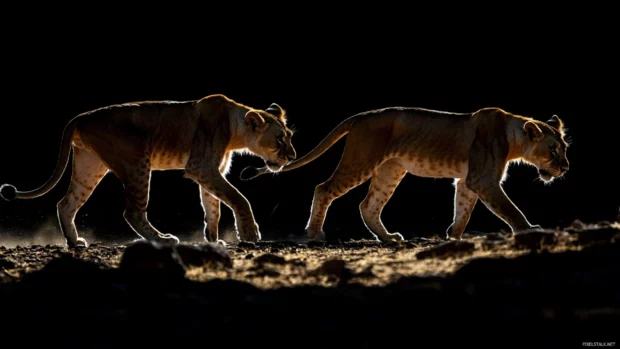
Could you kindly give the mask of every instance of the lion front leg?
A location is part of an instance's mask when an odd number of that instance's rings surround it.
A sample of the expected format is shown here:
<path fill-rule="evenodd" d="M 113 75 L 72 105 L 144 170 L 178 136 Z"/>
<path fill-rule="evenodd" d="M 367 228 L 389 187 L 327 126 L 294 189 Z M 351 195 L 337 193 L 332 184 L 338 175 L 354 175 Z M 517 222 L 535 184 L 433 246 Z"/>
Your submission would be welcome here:
<path fill-rule="evenodd" d="M 513 232 L 533 228 L 524 215 L 508 197 L 501 186 L 501 182 L 506 166 L 509 146 L 507 140 L 502 138 L 496 138 L 497 136 L 492 133 L 481 130 L 478 134 L 471 147 L 468 162 L 468 172 L 465 182 L 465 187 L 478 196 L 485 206 L 499 218 L 509 225 Z"/>
<path fill-rule="evenodd" d="M 472 181 L 468 181 L 467 186 L 477 194 L 479 198 L 485 205 L 491 211 L 498 217 L 508 224 L 513 232 L 535 228 L 536 226 L 529 223 L 525 216 L 508 197 L 501 187 L 499 183 L 488 183 L 485 185 L 476 184 Z"/>
<path fill-rule="evenodd" d="M 204 223 L 205 221 L 204 236 L 205 240 L 209 242 L 218 242 L 218 226 L 220 219 L 221 212 L 220 207 L 220 200 L 215 197 L 205 190 L 204 186 L 200 186 L 201 199 L 201 203 L 203 208 L 204 214 Z"/>
<path fill-rule="evenodd" d="M 201 187 L 215 198 L 230 207 L 233 212 L 237 231 L 239 239 L 245 241 L 251 241 L 255 242 L 260 240 L 261 236 L 258 225 L 255 221 L 251 207 L 247 199 L 220 174 L 218 170 L 206 173 L 201 173 L 197 175 L 187 174 L 185 176 L 191 178 L 198 183 Z"/>
<path fill-rule="evenodd" d="M 238 190 L 229 183 L 220 171 L 222 164 L 230 157 L 226 149 L 227 140 L 222 134 L 211 136 L 205 131 L 205 127 L 199 126 L 193 138 L 190 154 L 185 170 L 185 177 L 191 179 L 200 185 L 202 190 L 207 192 L 216 199 L 230 207 L 233 212 L 238 236 L 241 240 L 250 241 L 257 241 L 261 239 L 258 225 L 255 221 L 252 210 L 248 201 Z M 212 222 L 206 222 L 214 228 Z M 211 235 L 208 227 L 206 232 Z M 205 219 L 209 220 L 208 214 Z"/>

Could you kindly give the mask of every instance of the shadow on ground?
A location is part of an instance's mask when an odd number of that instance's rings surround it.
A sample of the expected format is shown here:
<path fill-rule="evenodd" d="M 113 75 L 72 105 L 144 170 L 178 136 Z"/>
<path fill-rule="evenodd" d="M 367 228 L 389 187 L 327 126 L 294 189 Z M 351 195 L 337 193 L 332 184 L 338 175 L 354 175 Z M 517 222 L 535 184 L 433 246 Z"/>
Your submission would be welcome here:
<path fill-rule="evenodd" d="M 0 283 L 0 304 L 4 342 L 12 338 L 22 344 L 84 348 L 135 345 L 146 348 L 174 345 L 178 347 L 206 347 L 219 344 L 234 348 L 265 346 L 271 348 L 351 348 L 432 347 L 456 344 L 462 347 L 469 345 L 498 348 L 513 347 L 535 347 L 562 348 L 583 347 L 583 342 L 617 342 L 617 325 L 620 321 L 620 231 L 616 229 L 589 233 L 585 230 L 571 232 L 576 249 L 552 253 L 541 247 L 554 242 L 543 232 L 513 239 L 515 246 L 529 247 L 528 252 L 513 258 L 474 258 L 450 275 L 443 277 L 408 276 L 384 286 L 369 286 L 358 283 L 338 283 L 332 287 L 307 285 L 263 290 L 240 280 L 216 279 L 204 283 L 185 278 L 185 269 L 189 265 L 208 264 L 210 268 L 231 269 L 233 260 L 225 249 L 216 245 L 184 247 L 180 250 L 147 244 L 136 244 L 126 249 L 117 267 L 103 268 L 98 263 L 73 257 L 66 253 L 59 253 L 40 270 L 27 273 L 14 282 Z M 441 256 L 427 253 L 417 258 L 431 261 Z M 283 263 L 276 257 L 263 257 L 265 263 Z M 450 243 L 459 251 L 472 249 L 460 243 Z M 444 254 L 447 244 L 442 243 L 432 248 Z M 232 249 L 252 249 L 257 245 L 243 244 Z M 0 269 L 8 270 L 10 258 L 6 257 Z"/>

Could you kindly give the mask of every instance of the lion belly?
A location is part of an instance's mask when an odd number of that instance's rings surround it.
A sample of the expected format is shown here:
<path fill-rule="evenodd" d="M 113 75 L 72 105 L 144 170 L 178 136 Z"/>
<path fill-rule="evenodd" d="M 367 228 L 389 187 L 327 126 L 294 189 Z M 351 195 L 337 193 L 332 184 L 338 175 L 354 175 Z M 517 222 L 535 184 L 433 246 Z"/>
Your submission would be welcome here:
<path fill-rule="evenodd" d="M 422 177 L 445 178 L 464 178 L 467 174 L 468 165 L 466 161 L 428 158 L 412 156 L 413 157 L 403 157 L 399 158 L 400 164 L 411 174 Z"/>
<path fill-rule="evenodd" d="M 151 170 L 163 170 L 180 169 L 184 169 L 189 157 L 189 152 L 177 151 L 160 151 L 151 153 Z"/>

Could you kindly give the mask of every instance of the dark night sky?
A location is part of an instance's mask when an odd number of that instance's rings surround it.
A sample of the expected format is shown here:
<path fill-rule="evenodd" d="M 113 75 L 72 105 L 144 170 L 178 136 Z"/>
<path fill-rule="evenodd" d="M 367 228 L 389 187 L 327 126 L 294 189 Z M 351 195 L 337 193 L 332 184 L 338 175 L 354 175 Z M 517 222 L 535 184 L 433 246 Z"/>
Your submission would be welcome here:
<path fill-rule="evenodd" d="M 449 41 L 418 41 L 414 37 L 381 41 L 382 35 L 365 37 L 360 33 L 305 35 L 294 43 L 268 37 L 248 43 L 238 36 L 236 46 L 210 38 L 209 43 L 164 41 L 120 41 L 92 42 L 86 47 L 78 40 L 63 40 L 46 31 L 38 42 L 7 35 L 4 42 L 1 85 L 3 92 L 0 183 L 10 183 L 23 190 L 39 187 L 51 174 L 55 166 L 61 133 L 66 122 L 79 113 L 110 104 L 149 99 L 188 100 L 219 92 L 252 107 L 265 108 L 275 101 L 288 111 L 290 123 L 298 130 L 293 141 L 299 155 L 309 152 L 339 121 L 358 112 L 390 106 L 413 106 L 461 112 L 492 106 L 545 121 L 555 113 L 564 120 L 573 143 L 568 153 L 572 168 L 565 178 L 548 187 L 537 181 L 535 168 L 513 167 L 504 189 L 532 223 L 550 227 L 569 225 L 575 218 L 588 222 L 614 218 L 620 205 L 616 166 L 618 147 L 614 129 L 617 117 L 617 59 L 607 37 L 593 27 L 575 29 L 554 27 L 552 31 L 530 35 L 518 33 L 484 45 L 474 44 L 464 35 Z M 314 187 L 327 179 L 336 167 L 344 145 L 343 139 L 320 158 L 303 168 L 274 177 L 264 176 L 250 182 L 240 182 L 238 174 L 246 165 L 263 165 L 259 158 L 236 157 L 229 179 L 249 200 L 265 239 L 301 235 L 308 218 Z M 389 231 L 399 231 L 405 236 L 442 234 L 451 222 L 453 188 L 450 180 L 419 178 L 407 174 L 381 216 Z M 151 222 L 162 231 L 185 237 L 203 224 L 197 184 L 182 178 L 182 171 L 156 172 L 153 178 L 148 212 Z M 94 229 L 96 235 L 113 234 L 125 238 L 134 237 L 122 217 L 124 201 L 121 183 L 109 173 L 75 219 L 79 230 Z M 69 168 L 59 185 L 42 198 L 0 204 L 0 226 L 3 234 L 18 234 L 24 236 L 55 214 L 55 206 L 67 189 L 70 173 Z M 368 181 L 331 204 L 324 229 L 329 236 L 369 238 L 357 209 L 368 188 Z M 503 223 L 478 202 L 467 230 L 491 230 L 508 229 Z M 232 225 L 232 213 L 224 205 L 220 231 Z"/>

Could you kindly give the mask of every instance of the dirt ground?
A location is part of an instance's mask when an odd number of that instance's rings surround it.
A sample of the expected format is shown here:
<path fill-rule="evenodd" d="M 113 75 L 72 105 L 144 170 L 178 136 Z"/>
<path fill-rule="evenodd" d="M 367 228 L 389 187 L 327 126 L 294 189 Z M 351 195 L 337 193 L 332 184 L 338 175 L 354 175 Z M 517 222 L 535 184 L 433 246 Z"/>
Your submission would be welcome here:
<path fill-rule="evenodd" d="M 335 286 L 344 282 L 354 282 L 369 286 L 384 286 L 406 276 L 445 276 L 452 273 L 472 259 L 484 257 L 514 257 L 528 253 L 531 249 L 527 246 L 518 246 L 511 235 L 498 233 L 484 236 L 465 236 L 465 240 L 448 242 L 438 236 L 430 238 L 415 238 L 406 242 L 385 244 L 370 240 L 361 240 L 345 242 L 299 243 L 288 241 L 263 241 L 256 243 L 233 242 L 225 246 L 233 264 L 233 268 L 213 268 L 208 264 L 201 266 L 186 266 L 186 277 L 191 280 L 204 282 L 216 279 L 230 279 L 247 282 L 262 289 L 307 285 Z M 127 245 L 108 245 L 94 244 L 86 248 L 70 249 L 59 245 L 45 246 L 38 245 L 9 248 L 0 247 L 0 263 L 3 273 L 0 279 L 4 282 L 18 281 L 25 274 L 40 270 L 51 260 L 66 256 L 97 264 L 103 268 L 118 268 Z M 582 247 L 575 243 L 576 237 L 566 232 L 553 233 L 555 242 L 544 246 L 546 250 L 555 252 L 578 250 Z M 446 250 L 442 255 L 425 257 L 423 253 L 444 244 L 455 248 Z M 189 244 L 197 247 L 201 244 Z"/>
<path fill-rule="evenodd" d="M 479 345 L 486 343 L 493 347 L 505 347 L 510 344 L 534 346 L 533 333 L 548 334 L 544 347 L 574 347 L 588 341 L 614 341 L 615 332 L 606 329 L 620 318 L 620 224 L 604 222 L 597 225 L 576 224 L 559 231 L 534 231 L 518 235 L 495 233 L 475 236 L 467 234 L 462 241 L 446 241 L 440 237 L 416 238 L 400 243 L 383 244 L 375 241 L 355 241 L 300 244 L 288 241 L 264 241 L 257 243 L 201 244 L 166 247 L 143 242 L 130 245 L 92 245 L 87 248 L 70 249 L 60 246 L 0 247 L 0 305 L 7 318 L 39 323 L 41 331 L 67 331 L 67 321 L 83 332 L 102 325 L 141 341 L 145 340 L 121 325 L 143 329 L 165 328 L 174 332 L 176 342 L 199 338 L 212 331 L 222 335 L 240 332 L 257 336 L 273 330 L 278 332 L 277 339 L 286 343 L 281 335 L 302 335 L 306 340 L 293 347 L 336 347 L 386 345 L 385 332 L 436 329 L 456 323 L 452 331 L 476 325 L 487 329 L 518 324 L 530 326 L 532 337 L 520 337 L 507 344 L 469 339 Z M 572 325 L 581 329 L 572 333 L 578 339 L 561 341 L 550 335 L 555 330 L 566 331 Z M 343 334 L 351 329 L 365 335 L 354 338 Z M 111 339 L 98 336 L 93 345 L 103 345 Z M 250 337 L 238 337 L 233 343 L 251 343 Z M 451 337 L 432 337 L 441 341 L 455 339 Z M 322 334 L 316 338 L 310 336 L 315 330 Z M 327 334 L 335 336 L 333 341 L 326 341 Z M 390 336 L 389 341 L 400 343 L 398 338 Z M 63 346 L 81 346 L 63 341 Z"/>

